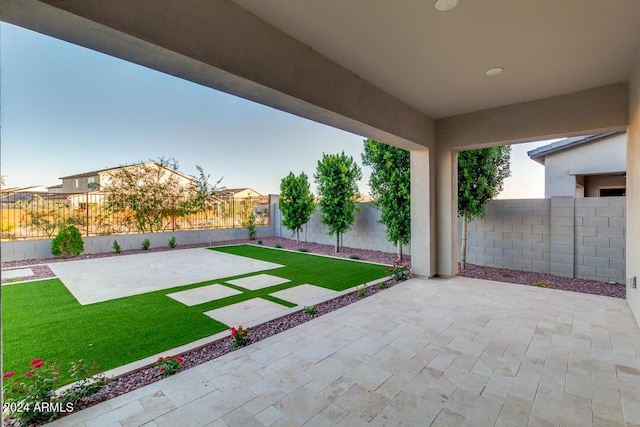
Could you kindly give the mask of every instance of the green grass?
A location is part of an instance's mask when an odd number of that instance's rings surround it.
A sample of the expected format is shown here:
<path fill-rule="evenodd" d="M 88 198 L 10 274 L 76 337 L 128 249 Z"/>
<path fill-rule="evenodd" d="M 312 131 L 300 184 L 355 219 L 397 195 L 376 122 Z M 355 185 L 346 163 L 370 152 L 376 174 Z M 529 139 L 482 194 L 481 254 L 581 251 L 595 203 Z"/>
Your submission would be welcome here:
<path fill-rule="evenodd" d="M 71 361 L 82 359 L 90 363 L 95 361 L 101 370 L 108 370 L 225 330 L 229 327 L 202 314 L 210 310 L 257 297 L 290 307 L 296 304 L 267 295 L 270 293 L 307 283 L 338 291 L 383 277 L 385 267 L 376 265 L 245 245 L 211 249 L 280 264 L 285 267 L 209 281 L 83 306 L 78 303 L 59 279 L 53 279 L 2 286 L 2 327 L 3 371 L 15 371 L 20 375 L 28 370 L 30 361 L 37 357 L 46 361 L 57 360 L 65 371 Z M 165 295 L 169 293 L 193 288 L 219 282 L 244 293 L 191 307 L 183 305 Z M 223 282 L 260 273 L 271 274 L 292 280 L 287 283 L 253 291 Z"/>

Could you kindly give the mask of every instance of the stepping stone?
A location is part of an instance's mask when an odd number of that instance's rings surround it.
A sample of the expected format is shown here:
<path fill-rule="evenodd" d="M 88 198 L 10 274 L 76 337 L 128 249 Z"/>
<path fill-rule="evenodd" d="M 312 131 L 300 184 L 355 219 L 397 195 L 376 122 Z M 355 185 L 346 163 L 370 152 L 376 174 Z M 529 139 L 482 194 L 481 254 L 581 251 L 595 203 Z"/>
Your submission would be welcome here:
<path fill-rule="evenodd" d="M 275 276 L 267 274 L 259 274 L 253 276 L 232 280 L 226 281 L 228 283 L 248 289 L 252 290 L 256 290 L 268 287 L 285 283 L 290 282 L 290 280 Z"/>
<path fill-rule="evenodd" d="M 269 316 L 274 319 L 280 313 L 289 310 L 288 307 L 259 298 L 254 298 L 245 301 L 205 312 L 204 314 L 229 326 L 235 326 L 242 325 L 246 327 L 254 326 L 254 322 L 259 319 Z"/>
<path fill-rule="evenodd" d="M 321 287 L 309 284 L 304 284 L 295 287 L 272 293 L 270 295 L 286 301 L 292 302 L 298 305 L 307 306 L 316 304 L 332 298 L 338 294 L 338 292 Z"/>
<path fill-rule="evenodd" d="M 183 291 L 167 294 L 167 296 L 188 306 L 192 306 L 215 300 L 224 298 L 242 293 L 243 292 L 218 284 L 213 284 Z"/>
<path fill-rule="evenodd" d="M 3 270 L 1 273 L 2 279 L 7 280 L 15 279 L 20 278 L 24 278 L 34 276 L 34 271 L 30 268 L 24 268 L 20 269 L 8 270 Z"/>

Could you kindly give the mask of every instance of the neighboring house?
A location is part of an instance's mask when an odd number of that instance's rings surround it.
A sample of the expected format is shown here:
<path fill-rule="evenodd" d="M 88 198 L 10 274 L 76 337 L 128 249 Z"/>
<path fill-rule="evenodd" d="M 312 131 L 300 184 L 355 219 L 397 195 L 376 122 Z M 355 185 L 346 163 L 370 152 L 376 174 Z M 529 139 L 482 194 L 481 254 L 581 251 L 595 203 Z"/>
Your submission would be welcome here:
<path fill-rule="evenodd" d="M 568 138 L 532 150 L 527 153 L 530 158 L 545 166 L 545 198 L 562 196 L 589 197 L 626 196 L 626 132 L 617 132 L 580 137 Z"/>
<path fill-rule="evenodd" d="M 250 188 L 238 188 L 234 189 L 224 189 L 215 194 L 220 197 L 230 197 L 239 199 L 250 198 L 255 198 L 262 197 L 262 195 L 256 191 Z"/>
<path fill-rule="evenodd" d="M 70 193 L 81 193 L 98 191 L 108 184 L 110 175 L 120 169 L 141 167 L 140 164 L 135 164 L 97 170 L 63 177 L 59 178 L 63 181 L 60 189 L 55 192 Z M 165 174 L 175 174 L 178 178 L 180 184 L 186 187 L 197 184 L 197 179 L 183 174 L 180 172 L 156 162 L 148 162 L 141 164 L 147 166 L 154 165 L 157 167 L 165 169 Z"/>

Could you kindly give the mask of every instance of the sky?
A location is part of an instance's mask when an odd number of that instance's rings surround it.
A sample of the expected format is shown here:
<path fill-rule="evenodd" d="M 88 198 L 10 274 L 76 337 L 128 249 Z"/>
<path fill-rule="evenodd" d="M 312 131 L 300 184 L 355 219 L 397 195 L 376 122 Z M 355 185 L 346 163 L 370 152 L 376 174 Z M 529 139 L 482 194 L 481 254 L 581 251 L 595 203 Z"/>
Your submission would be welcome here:
<path fill-rule="evenodd" d="M 249 187 L 263 194 L 278 194 L 281 179 L 290 172 L 304 172 L 309 176 L 314 192 L 313 173 L 322 155 L 346 152 L 362 167 L 363 178 L 359 183 L 360 193 L 369 194 L 370 169 L 361 165 L 361 156 L 364 137 L 346 132 L 81 47 L 2 22 L 0 26 L 0 168 L 6 187 L 49 186 L 60 184 L 60 177 L 99 169 L 161 158 L 175 158 L 178 162 L 180 172 L 197 177 L 196 165 L 200 165 L 210 177 L 210 184 L 222 178 L 220 185 L 229 188 Z M 547 142 L 536 142 L 512 147 L 511 173 L 499 198 L 544 198 L 544 168 L 527 157 L 526 152 Z"/>

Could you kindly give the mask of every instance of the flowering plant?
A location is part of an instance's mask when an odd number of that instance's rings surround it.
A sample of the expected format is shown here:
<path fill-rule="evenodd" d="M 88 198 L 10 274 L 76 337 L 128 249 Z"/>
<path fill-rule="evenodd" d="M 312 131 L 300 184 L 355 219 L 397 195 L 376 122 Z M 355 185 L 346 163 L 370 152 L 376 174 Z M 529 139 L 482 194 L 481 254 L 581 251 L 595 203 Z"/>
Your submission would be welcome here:
<path fill-rule="evenodd" d="M 391 276 L 393 280 L 400 281 L 404 280 L 409 277 L 410 271 L 410 267 L 409 263 L 405 263 L 401 261 L 398 261 L 392 265 L 394 266 L 388 267 L 385 269 L 385 273 Z"/>
<path fill-rule="evenodd" d="M 230 328 L 230 338 L 232 347 L 238 347 L 243 346 L 247 344 L 249 340 L 249 334 L 251 333 L 251 329 L 249 327 L 243 328 L 241 324 L 237 329 L 234 327 Z"/>
<path fill-rule="evenodd" d="M 184 362 L 181 356 L 177 355 L 178 356 L 173 356 L 159 357 L 154 365 L 156 371 L 156 375 L 161 376 L 166 376 L 174 374 L 179 371 Z"/>
<path fill-rule="evenodd" d="M 365 296 L 366 292 L 366 283 L 363 283 L 363 284 L 356 287 L 356 296 L 359 298 L 361 298 Z"/>
<path fill-rule="evenodd" d="M 69 371 L 70 380 L 75 381 L 72 386 L 56 391 L 60 384 L 61 374 L 56 362 L 47 363 L 39 358 L 31 360 L 29 370 L 22 375 L 10 371 L 3 374 L 3 415 L 11 417 L 22 425 L 52 420 L 60 413 L 73 411 L 75 403 L 84 397 L 93 395 L 109 382 L 103 373 L 87 379 L 93 372 L 97 371 L 96 365 L 88 369 L 83 361 L 72 362 Z"/>

